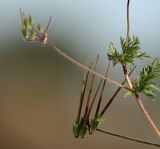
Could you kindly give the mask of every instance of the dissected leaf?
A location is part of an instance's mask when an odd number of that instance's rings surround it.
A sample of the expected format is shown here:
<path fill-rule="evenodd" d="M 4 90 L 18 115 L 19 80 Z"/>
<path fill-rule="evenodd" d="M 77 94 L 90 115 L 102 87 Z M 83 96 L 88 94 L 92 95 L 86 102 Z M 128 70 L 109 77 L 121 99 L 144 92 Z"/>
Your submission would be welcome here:
<path fill-rule="evenodd" d="M 154 90 L 155 92 L 155 90 L 160 92 L 160 87 L 158 85 L 157 81 L 160 77 L 160 60 L 159 58 L 155 58 L 152 63 L 147 66 L 143 68 L 142 69 L 139 74 L 137 79 L 135 80 L 133 80 L 133 88 L 135 93 L 141 93 L 141 92 L 145 94 L 146 96 L 154 98 L 155 96 Z"/>
<path fill-rule="evenodd" d="M 138 37 L 133 36 L 132 40 L 129 36 L 128 45 L 127 49 L 125 46 L 125 42 L 124 38 L 121 37 L 120 39 L 121 49 L 122 47 L 122 52 L 118 52 L 114 47 L 112 43 L 109 46 L 109 52 L 107 53 L 108 57 L 108 59 L 112 61 L 114 66 L 115 65 L 118 63 L 120 63 L 124 65 L 132 65 L 134 64 L 134 60 L 137 59 L 143 59 L 147 57 L 149 57 L 146 53 L 140 50 L 140 43 Z"/>

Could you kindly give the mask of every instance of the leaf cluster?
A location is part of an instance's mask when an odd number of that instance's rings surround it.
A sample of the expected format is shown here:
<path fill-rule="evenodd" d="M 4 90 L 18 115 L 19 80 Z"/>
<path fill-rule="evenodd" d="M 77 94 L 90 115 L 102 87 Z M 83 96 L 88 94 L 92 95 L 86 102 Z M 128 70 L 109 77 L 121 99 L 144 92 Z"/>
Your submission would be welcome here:
<path fill-rule="evenodd" d="M 155 94 L 155 90 L 160 92 L 160 88 L 157 83 L 160 79 L 160 58 L 155 58 L 152 63 L 147 66 L 143 68 L 142 69 L 139 74 L 137 79 L 132 81 L 133 85 L 133 89 L 135 94 L 142 93 L 146 95 L 147 96 L 152 98 L 156 96 Z"/>
<path fill-rule="evenodd" d="M 133 36 L 132 40 L 129 36 L 128 43 L 128 47 L 125 46 L 125 39 L 121 37 L 120 39 L 121 49 L 122 47 L 122 52 L 118 52 L 118 51 L 113 45 L 113 43 L 110 43 L 109 48 L 109 52 L 106 54 L 108 55 L 108 59 L 112 61 L 114 66 L 118 63 L 120 63 L 124 65 L 134 65 L 134 59 L 143 59 L 147 57 L 149 57 L 146 53 L 141 51 L 140 48 L 140 43 L 138 37 Z"/>

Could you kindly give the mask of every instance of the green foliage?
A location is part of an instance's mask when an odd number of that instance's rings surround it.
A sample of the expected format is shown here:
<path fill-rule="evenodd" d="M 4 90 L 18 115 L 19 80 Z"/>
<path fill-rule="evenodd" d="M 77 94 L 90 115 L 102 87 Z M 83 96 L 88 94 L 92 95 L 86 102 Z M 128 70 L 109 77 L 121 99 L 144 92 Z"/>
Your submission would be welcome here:
<path fill-rule="evenodd" d="M 142 69 L 139 74 L 137 79 L 132 81 L 133 85 L 133 93 L 135 94 L 142 93 L 149 97 L 153 98 L 157 95 L 155 95 L 155 91 L 159 91 L 160 93 L 160 88 L 156 82 L 160 80 L 160 58 L 155 58 L 152 63 L 147 66 L 143 68 Z"/>
<path fill-rule="evenodd" d="M 133 38 L 129 37 L 127 41 L 127 46 L 125 39 L 121 37 L 120 39 L 121 49 L 122 47 L 122 52 L 120 52 L 116 49 L 112 43 L 111 42 L 109 46 L 108 59 L 112 62 L 114 66 L 119 63 L 123 66 L 124 74 L 126 78 L 126 79 L 129 84 L 131 89 L 127 88 L 129 87 L 123 86 L 124 87 L 129 90 L 126 94 L 126 96 L 130 95 L 134 95 L 137 97 L 139 97 L 138 93 L 142 93 L 151 98 L 155 97 L 155 91 L 159 91 L 160 93 L 160 88 L 157 83 L 157 80 L 160 80 L 160 60 L 159 58 L 155 58 L 153 62 L 149 65 L 143 68 L 142 69 L 138 75 L 138 78 L 133 80 L 131 85 L 130 85 L 130 81 L 126 66 L 130 65 L 134 65 L 135 58 L 136 59 L 143 59 L 147 57 L 149 57 L 146 53 L 141 51 L 140 47 L 140 43 L 138 37 L 133 36 Z M 84 75 L 84 79 L 82 85 L 79 110 L 78 112 L 77 119 L 73 124 L 73 132 L 75 137 L 77 138 L 79 137 L 84 138 L 84 137 L 88 130 L 91 134 L 92 133 L 99 129 L 97 129 L 97 128 L 102 121 L 102 116 L 109 106 L 117 94 L 120 90 L 122 86 L 121 85 L 118 89 L 113 95 L 102 111 L 100 115 L 96 111 L 95 116 L 93 119 L 89 117 L 95 98 L 93 98 L 93 103 L 92 101 L 90 105 L 89 101 L 86 109 L 87 109 L 83 117 L 81 119 L 81 112 L 86 88 L 89 72 L 88 70 L 87 75 L 87 77 L 85 73 Z M 51 20 L 51 16 L 50 18 L 47 27 L 43 30 L 42 26 L 40 24 L 36 25 L 34 25 L 33 20 L 31 16 L 26 17 L 20 10 L 22 22 L 22 35 L 25 40 L 30 41 L 38 41 L 41 43 L 46 44 L 48 40 L 48 36 L 47 33 Z M 83 68 L 85 68 L 80 63 L 74 60 L 68 56 L 60 50 L 54 47 L 51 47 L 54 49 L 60 54 L 75 64 Z M 95 97 L 97 95 L 99 88 L 101 84 L 100 84 L 96 92 Z M 145 109 L 143 108 L 142 107 L 143 113 L 147 113 Z M 89 91 L 89 92 L 90 93 L 91 93 L 92 85 Z M 148 120 L 148 116 L 149 115 L 145 114 L 147 118 Z M 99 98 L 100 103 L 102 98 Z M 149 123 L 153 124 L 155 123 L 151 122 Z M 103 87 L 102 89 L 102 94 L 103 92 Z M 91 69 L 91 67 L 87 70 Z M 87 99 L 90 99 L 90 95 L 89 98 Z M 160 133 L 160 132 L 158 132 L 159 135 Z M 149 121 L 151 121 L 150 118 Z M 116 81 L 111 81 L 114 82 Z M 123 82 L 122 85 L 124 84 Z M 133 89 L 132 87 L 133 84 Z M 157 128 L 156 131 L 157 132 Z"/>
<path fill-rule="evenodd" d="M 117 51 L 117 50 L 113 45 L 113 43 L 110 43 L 109 46 L 109 52 L 107 53 L 108 57 L 109 60 L 112 61 L 112 62 L 114 66 L 118 63 L 121 63 L 122 59 L 122 54 Z"/>
<path fill-rule="evenodd" d="M 112 43 L 110 43 L 109 48 L 109 52 L 107 53 L 108 57 L 108 59 L 112 61 L 114 66 L 118 63 L 120 63 L 124 65 L 134 65 L 134 59 L 143 59 L 147 57 L 150 57 L 144 52 L 140 51 L 140 43 L 138 37 L 133 36 L 132 40 L 129 36 L 128 45 L 128 46 L 126 49 L 125 42 L 124 38 L 121 37 L 120 39 L 121 49 L 122 47 L 122 52 L 118 52 L 116 48 L 114 47 Z"/>

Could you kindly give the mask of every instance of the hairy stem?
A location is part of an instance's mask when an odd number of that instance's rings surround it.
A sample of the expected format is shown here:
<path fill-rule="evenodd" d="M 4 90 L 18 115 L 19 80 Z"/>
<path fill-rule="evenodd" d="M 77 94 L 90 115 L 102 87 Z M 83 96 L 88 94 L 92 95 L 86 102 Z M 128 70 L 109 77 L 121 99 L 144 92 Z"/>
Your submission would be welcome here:
<path fill-rule="evenodd" d="M 138 94 L 136 94 L 135 97 L 138 104 L 140 108 L 149 122 L 150 124 L 154 129 L 160 138 L 160 131 L 159 130 L 151 118 L 144 106 Z"/>
<path fill-rule="evenodd" d="M 49 46 L 59 54 L 64 57 L 64 58 L 68 60 L 72 63 L 76 65 L 80 68 L 88 71 L 91 72 L 91 73 L 96 75 L 96 76 L 106 80 L 115 85 L 119 87 L 124 88 L 128 90 L 129 90 L 131 89 L 126 86 L 122 85 L 119 83 L 107 77 L 106 77 L 103 75 L 99 73 L 98 73 L 95 71 L 80 63 L 74 59 L 69 56 L 58 48 L 57 48 L 53 42 L 49 41 L 47 43 L 48 47 Z"/>
<path fill-rule="evenodd" d="M 143 104 L 139 95 L 137 94 L 135 94 L 135 98 L 138 104 L 144 115 L 147 119 L 150 125 L 151 125 L 158 135 L 160 138 L 160 131 L 159 130 L 152 119 L 149 115 Z M 126 66 L 122 65 L 124 74 L 126 79 L 128 83 L 130 88 L 131 88 L 132 90 L 133 86 L 129 77 L 127 73 L 127 70 Z"/>

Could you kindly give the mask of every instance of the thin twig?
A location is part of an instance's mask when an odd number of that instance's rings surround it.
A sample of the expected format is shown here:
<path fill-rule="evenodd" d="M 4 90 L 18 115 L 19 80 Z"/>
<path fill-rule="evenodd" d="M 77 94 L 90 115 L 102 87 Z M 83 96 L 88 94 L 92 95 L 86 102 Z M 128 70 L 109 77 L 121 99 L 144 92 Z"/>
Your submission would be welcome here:
<path fill-rule="evenodd" d="M 80 101 L 79 108 L 77 116 L 77 118 L 76 122 L 80 122 L 81 113 L 82 109 L 83 101 L 84 101 L 84 97 L 85 93 L 88 80 L 89 72 L 85 70 L 84 73 L 82 84 L 81 91 Z M 92 64 L 91 64 L 89 68 L 91 68 Z M 87 61 L 86 64 L 87 66 Z"/>
<path fill-rule="evenodd" d="M 106 80 L 104 80 L 102 88 L 99 99 L 96 111 L 95 116 L 96 117 L 97 117 L 99 113 L 100 107 L 102 100 L 103 95 L 105 86 L 106 84 Z M 110 61 L 109 63 L 106 71 L 106 75 L 105 75 L 107 78 L 109 70 L 110 66 Z"/>
<path fill-rule="evenodd" d="M 107 77 L 106 77 L 103 75 L 95 71 L 80 63 L 65 53 L 55 46 L 55 45 L 52 41 L 48 41 L 46 44 L 54 50 L 63 57 L 68 60 L 72 63 L 76 65 L 80 68 L 88 71 L 91 72 L 91 73 L 96 75 L 96 76 L 106 80 L 115 85 L 119 87 L 124 88 L 128 90 L 131 90 L 129 87 L 122 85 L 119 83 Z"/>
<path fill-rule="evenodd" d="M 117 88 L 117 89 L 108 102 L 102 111 L 99 116 L 101 117 L 106 111 L 109 107 L 115 98 L 122 88 L 121 87 Z M 130 71 L 129 76 L 132 74 L 136 67 L 136 66 Z M 124 84 L 126 80 L 126 79 L 120 84 L 124 85 Z"/>
<path fill-rule="evenodd" d="M 90 102 L 92 94 L 93 86 L 95 78 L 95 74 L 93 74 L 92 77 L 89 90 L 88 97 L 86 105 L 86 107 L 84 115 L 84 119 L 87 123 L 88 119 L 88 112 L 90 104 Z M 99 54 L 97 57 L 97 58 L 94 69 L 94 71 L 96 71 L 98 63 L 99 58 Z"/>
<path fill-rule="evenodd" d="M 50 17 L 48 23 L 44 32 L 44 34 L 46 34 L 48 30 L 49 26 L 51 22 L 52 17 Z"/>
<path fill-rule="evenodd" d="M 125 47 L 127 48 L 128 47 L 129 35 L 130 29 L 130 25 L 129 14 L 129 10 L 130 0 L 128 0 L 127 5 L 127 29 L 126 38 Z"/>
<path fill-rule="evenodd" d="M 90 106 L 89 110 L 88 111 L 88 116 L 87 117 L 89 118 L 93 105 L 96 98 L 99 90 L 102 83 L 103 79 L 101 79 L 95 94 Z"/>
<path fill-rule="evenodd" d="M 160 147 L 160 144 L 158 144 L 151 142 L 143 140 L 142 140 L 135 138 L 122 135 L 115 133 L 113 133 L 99 129 L 95 129 L 98 131 L 105 134 L 113 136 L 127 140 L 134 142 L 135 142 L 148 145 L 156 147 Z"/>

